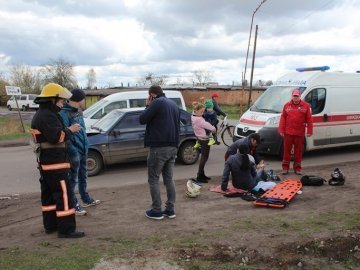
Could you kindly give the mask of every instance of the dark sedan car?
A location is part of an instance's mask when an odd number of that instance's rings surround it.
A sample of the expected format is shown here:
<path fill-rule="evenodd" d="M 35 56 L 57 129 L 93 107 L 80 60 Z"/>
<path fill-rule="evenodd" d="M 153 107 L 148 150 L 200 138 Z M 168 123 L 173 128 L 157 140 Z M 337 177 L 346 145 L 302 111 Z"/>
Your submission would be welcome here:
<path fill-rule="evenodd" d="M 119 109 L 112 111 L 92 126 L 92 129 L 87 131 L 88 137 L 90 143 L 89 148 L 89 152 L 87 161 L 88 175 L 91 176 L 97 175 L 106 165 L 133 161 L 146 160 L 149 149 L 144 147 L 144 138 L 146 125 L 141 125 L 139 121 L 139 117 L 143 109 Z M 178 161 L 190 165 L 196 163 L 199 157 L 199 153 L 193 147 L 196 141 L 196 137 L 191 124 L 191 115 L 184 110 L 180 110 L 180 140 L 178 154 Z"/>

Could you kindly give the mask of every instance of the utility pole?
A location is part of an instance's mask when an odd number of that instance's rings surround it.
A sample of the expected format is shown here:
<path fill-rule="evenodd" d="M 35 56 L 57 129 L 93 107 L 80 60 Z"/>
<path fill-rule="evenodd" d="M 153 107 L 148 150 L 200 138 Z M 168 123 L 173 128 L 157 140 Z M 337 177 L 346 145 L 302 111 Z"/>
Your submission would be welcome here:
<path fill-rule="evenodd" d="M 250 81 L 250 87 L 249 92 L 248 105 L 247 103 L 248 108 L 250 108 L 251 100 L 252 87 L 253 79 L 254 66 L 255 62 L 256 49 L 257 37 L 258 29 L 258 25 L 256 25 L 255 36 L 254 47 L 252 61 L 252 65 Z"/>
<path fill-rule="evenodd" d="M 256 13 L 260 8 L 267 0 L 262 0 L 258 6 L 253 12 L 251 22 L 250 31 L 249 35 L 247 51 L 246 56 L 246 60 L 243 74 L 242 79 L 242 96 L 244 96 L 245 86 L 246 73 L 247 67 L 248 58 L 250 43 L 251 39 L 252 29 L 254 18 L 254 17 Z M 243 110 L 242 103 L 240 109 L 242 115 Z"/>

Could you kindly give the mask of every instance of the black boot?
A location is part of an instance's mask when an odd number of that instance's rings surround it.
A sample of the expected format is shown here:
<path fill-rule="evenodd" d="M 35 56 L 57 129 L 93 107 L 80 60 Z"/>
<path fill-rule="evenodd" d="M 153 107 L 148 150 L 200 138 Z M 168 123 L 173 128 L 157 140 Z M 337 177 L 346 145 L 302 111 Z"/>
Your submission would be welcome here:
<path fill-rule="evenodd" d="M 80 238 L 85 236 L 85 233 L 81 231 L 73 231 L 75 232 L 67 233 L 60 233 L 59 231 L 58 236 L 60 238 Z"/>
<path fill-rule="evenodd" d="M 208 183 L 208 179 L 206 177 L 204 173 L 198 173 L 197 176 L 196 181 L 197 181 L 201 183 Z"/>
<path fill-rule="evenodd" d="M 203 174 L 205 179 L 207 180 L 211 180 L 211 178 L 207 176 L 204 174 Z"/>

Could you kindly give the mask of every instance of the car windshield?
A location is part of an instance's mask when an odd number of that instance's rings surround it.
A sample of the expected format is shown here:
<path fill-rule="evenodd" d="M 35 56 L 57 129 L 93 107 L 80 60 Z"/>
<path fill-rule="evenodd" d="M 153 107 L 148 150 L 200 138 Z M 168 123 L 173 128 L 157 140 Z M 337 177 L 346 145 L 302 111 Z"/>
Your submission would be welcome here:
<path fill-rule="evenodd" d="M 281 113 L 284 105 L 287 102 L 291 99 L 291 92 L 295 89 L 299 89 L 302 94 L 305 91 L 306 87 L 286 86 L 271 86 L 258 98 L 254 104 L 250 109 L 250 111 L 269 113 Z"/>
<path fill-rule="evenodd" d="M 109 102 L 108 101 L 104 99 L 101 100 L 95 103 L 85 110 L 84 110 L 83 114 L 84 118 L 89 118 L 91 116 L 101 108 L 106 106 L 104 105 Z"/>
<path fill-rule="evenodd" d="M 100 131 L 101 132 L 106 132 L 117 122 L 120 117 L 124 115 L 124 114 L 125 113 L 120 110 L 114 110 L 110 112 L 105 116 L 98 121 L 93 125 L 92 124 L 92 128 Z"/>

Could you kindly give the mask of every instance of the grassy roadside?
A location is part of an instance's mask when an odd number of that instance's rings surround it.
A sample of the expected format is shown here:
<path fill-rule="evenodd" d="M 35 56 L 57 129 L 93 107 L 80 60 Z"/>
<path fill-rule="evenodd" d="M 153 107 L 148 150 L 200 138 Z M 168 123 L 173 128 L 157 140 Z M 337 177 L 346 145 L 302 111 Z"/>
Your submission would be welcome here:
<path fill-rule="evenodd" d="M 121 260 L 121 265 L 114 269 L 137 269 L 135 268 L 119 268 L 126 262 L 133 262 L 134 260 L 145 259 L 157 261 L 163 261 L 170 265 L 177 265 L 187 269 L 221 269 L 225 270 L 236 269 L 257 269 L 242 263 L 242 259 L 254 255 L 253 251 L 247 250 L 246 243 L 239 243 L 240 246 L 231 248 L 225 243 L 234 236 L 235 230 L 238 235 L 245 234 L 251 231 L 264 232 L 270 228 L 274 228 L 271 234 L 283 234 L 302 239 L 313 239 L 305 244 L 283 247 L 296 250 L 301 249 L 301 256 L 310 256 L 315 253 L 319 257 L 327 258 L 327 254 L 323 254 L 321 241 L 311 236 L 321 232 L 331 236 L 328 241 L 339 232 L 348 232 L 360 229 L 360 215 L 354 214 L 360 212 L 360 206 L 356 206 L 343 212 L 310 213 L 309 218 L 299 218 L 293 213 L 280 214 L 273 218 L 259 216 L 254 219 L 235 220 L 227 226 L 194 233 L 168 236 L 160 233 L 141 239 L 121 238 L 115 235 L 107 238 L 99 238 L 91 245 L 80 241 L 76 243 L 68 242 L 43 242 L 30 251 L 19 248 L 0 251 L 0 269 L 6 270 L 11 269 L 72 269 L 76 270 L 91 269 L 99 262 Z M 358 269 L 351 256 L 342 261 L 347 269 Z M 338 269 L 339 261 L 330 262 L 327 269 Z M 337 246 L 328 246 L 337 251 Z M 311 269 L 325 269 L 320 266 Z"/>
<path fill-rule="evenodd" d="M 30 137 L 29 128 L 30 130 L 30 125 L 31 124 L 26 121 L 24 121 L 25 133 L 23 131 L 20 120 L 18 117 L 12 116 L 0 116 L 0 140 L 10 140 Z"/>
<path fill-rule="evenodd" d="M 220 107 L 222 111 L 223 111 L 228 115 L 228 119 L 230 119 L 239 120 L 241 115 L 241 110 L 240 105 L 227 105 L 219 104 Z M 191 113 L 194 110 L 190 107 L 187 107 L 187 111 Z M 247 109 L 247 108 L 245 105 L 242 110 L 243 110 L 243 114 Z"/>

